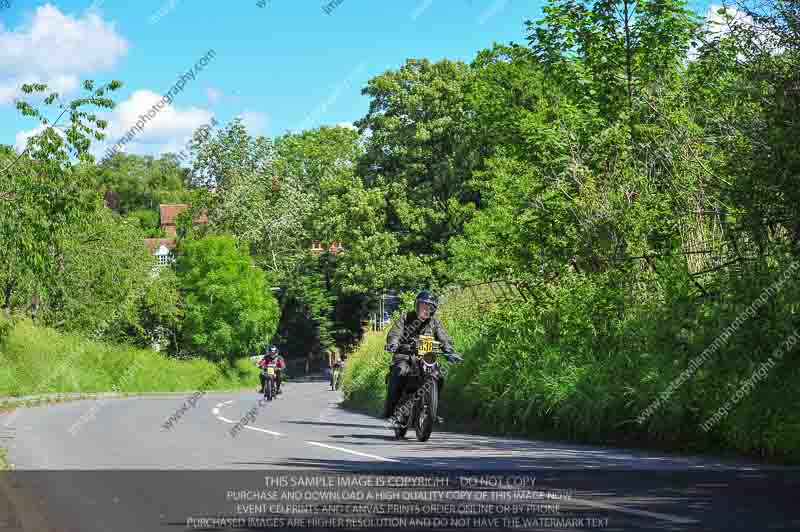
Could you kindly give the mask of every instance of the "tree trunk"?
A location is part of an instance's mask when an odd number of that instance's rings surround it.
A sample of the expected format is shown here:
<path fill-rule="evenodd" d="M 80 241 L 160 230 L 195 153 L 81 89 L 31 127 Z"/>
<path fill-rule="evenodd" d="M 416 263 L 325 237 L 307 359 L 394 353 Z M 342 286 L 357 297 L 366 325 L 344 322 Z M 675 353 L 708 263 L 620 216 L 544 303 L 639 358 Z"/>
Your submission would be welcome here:
<path fill-rule="evenodd" d="M 9 313 L 11 309 L 11 299 L 14 289 L 16 285 L 16 279 L 12 279 L 7 281 L 4 290 L 4 309 Z"/>

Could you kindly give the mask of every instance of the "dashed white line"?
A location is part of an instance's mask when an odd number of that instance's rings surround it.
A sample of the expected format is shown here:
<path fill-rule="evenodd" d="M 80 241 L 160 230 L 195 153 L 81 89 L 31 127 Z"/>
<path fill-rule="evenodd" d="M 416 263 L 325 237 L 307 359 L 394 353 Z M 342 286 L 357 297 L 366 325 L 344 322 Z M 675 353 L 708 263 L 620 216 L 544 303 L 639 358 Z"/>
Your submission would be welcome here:
<path fill-rule="evenodd" d="M 271 435 L 278 436 L 284 436 L 284 434 L 272 431 L 271 431 L 248 425 L 245 425 L 243 428 L 247 429 L 266 433 Z"/>
<path fill-rule="evenodd" d="M 212 411 L 216 418 L 227 423 L 233 424 L 237 422 L 226 418 L 219 415 L 220 411 L 219 407 L 232 403 L 235 401 L 231 400 L 224 403 L 219 403 Z M 257 431 L 276 436 L 285 436 L 284 434 L 277 432 L 248 425 L 245 425 L 241 428 Z"/>
<path fill-rule="evenodd" d="M 395 462 L 399 463 L 402 461 L 379 456 L 363 453 L 345 448 L 325 444 L 318 442 L 310 441 L 306 441 L 308 444 L 330 449 L 336 450 L 347 453 L 377 460 L 382 461 Z"/>
<path fill-rule="evenodd" d="M 678 524 L 695 524 L 699 522 L 694 519 L 667 514 L 627 508 L 607 503 L 588 501 L 584 499 L 578 499 L 573 497 L 569 500 L 577 504 L 605 510 L 644 517 L 653 518 Z M 307 444 L 384 462 L 390 462 L 401 463 L 403 461 L 352 450 L 347 448 L 330 445 L 314 441 L 305 441 Z M 243 428 L 268 434 L 275 436 L 285 436 L 284 434 L 253 426 L 245 425 Z M 216 407 L 213 411 L 216 418 L 227 423 L 236 423 L 234 421 L 218 415 L 220 411 Z M 232 400 L 216 405 L 219 407 L 236 402 Z"/>

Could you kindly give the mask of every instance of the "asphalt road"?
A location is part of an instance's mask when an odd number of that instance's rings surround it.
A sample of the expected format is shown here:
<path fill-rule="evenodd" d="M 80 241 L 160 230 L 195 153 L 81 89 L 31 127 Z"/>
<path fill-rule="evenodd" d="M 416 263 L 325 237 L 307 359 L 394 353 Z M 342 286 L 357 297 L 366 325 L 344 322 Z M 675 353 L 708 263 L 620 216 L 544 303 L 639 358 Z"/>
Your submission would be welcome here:
<path fill-rule="evenodd" d="M 398 442 L 380 419 L 340 408 L 341 393 L 331 391 L 324 380 L 286 383 L 281 397 L 268 404 L 253 392 L 203 394 L 191 407 L 191 394 L 71 402 L 22 410 L 0 418 L 0 443 L 8 448 L 8 460 L 16 470 L 0 476 L 0 530 L 35 530 L 82 531 L 224 529 L 231 530 L 282 529 L 293 525 L 306 529 L 351 529 L 370 526 L 387 529 L 481 529 L 512 528 L 518 530 L 800 530 L 800 469 L 527 440 L 435 432 L 427 443 L 417 443 L 411 430 L 407 440 Z M 308 483 L 347 482 L 340 479 L 395 478 L 377 500 L 364 499 L 366 491 L 379 492 L 377 485 L 362 488 L 359 495 Z M 413 478 L 423 474 L 450 478 L 460 489 L 411 485 Z M 429 518 L 416 528 L 411 517 Z M 231 521 L 201 521 L 208 517 L 223 517 Z M 163 425 L 173 415 L 173 426 L 167 430 Z M 336 491 L 335 500 L 319 494 Z M 257 515 L 274 521 L 253 521 Z M 308 504 L 330 503 L 310 509 Z"/>

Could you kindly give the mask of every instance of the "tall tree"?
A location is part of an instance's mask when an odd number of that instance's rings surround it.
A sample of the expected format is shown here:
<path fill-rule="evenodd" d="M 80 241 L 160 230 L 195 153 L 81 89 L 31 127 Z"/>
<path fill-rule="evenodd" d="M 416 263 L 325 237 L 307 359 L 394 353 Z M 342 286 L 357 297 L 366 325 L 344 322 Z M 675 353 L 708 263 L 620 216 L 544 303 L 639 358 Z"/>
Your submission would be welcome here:
<path fill-rule="evenodd" d="M 269 343 L 276 330 L 279 318 L 278 304 L 271 292 L 263 271 L 255 266 L 247 253 L 237 248 L 235 239 L 225 236 L 209 236 L 202 239 L 183 241 L 182 253 L 177 262 L 177 270 L 184 299 L 184 319 L 182 332 L 189 346 L 212 359 L 233 359 L 251 354 Z"/>
<path fill-rule="evenodd" d="M 57 105 L 59 115 L 52 121 L 41 111 L 22 99 L 15 105 L 22 115 L 38 119 L 45 128 L 42 132 L 29 138 L 24 152 L 16 155 L 7 147 L 0 154 L 0 268 L 0 290 L 5 308 L 10 309 L 14 303 L 15 290 L 26 283 L 28 288 L 26 296 L 36 293 L 48 304 L 47 297 L 55 287 L 55 282 L 64 270 L 65 253 L 64 244 L 67 238 L 86 225 L 89 215 L 102 207 L 101 198 L 92 185 L 93 174 L 84 167 L 95 162 L 89 151 L 92 138 L 101 140 L 107 123 L 85 108 L 111 109 L 115 103 L 106 95 L 122 86 L 116 81 L 98 87 L 91 81 L 84 81 L 83 88 L 85 95 L 68 103 L 62 103 L 57 93 L 49 93 L 44 100 L 45 106 Z M 47 85 L 34 84 L 21 87 L 25 94 L 48 93 Z M 27 306 L 27 301 L 17 298 L 16 305 Z M 69 122 L 68 127 L 60 122 L 65 116 Z"/>
<path fill-rule="evenodd" d="M 463 63 L 444 60 L 433 64 L 426 59 L 409 59 L 400 70 L 387 72 L 371 79 L 362 93 L 371 97 L 369 113 L 356 124 L 362 132 L 370 131 L 366 155 L 360 163 L 359 173 L 369 185 L 381 176 L 390 186 L 388 229 L 396 234 L 400 241 L 400 253 L 430 256 L 436 261 L 436 272 L 445 275 L 446 242 L 462 228 L 464 204 L 477 201 L 476 195 L 465 186 L 478 159 L 473 146 L 463 141 L 468 137 L 469 117 L 465 101 L 465 90 L 471 75 L 469 67 Z"/>
<path fill-rule="evenodd" d="M 681 65 L 699 27 L 697 20 L 681 0 L 551 0 L 544 10 L 545 16 L 539 22 L 526 21 L 529 32 L 528 39 L 537 55 L 549 69 L 549 73 L 560 80 L 562 89 L 572 95 L 574 100 L 592 104 L 597 102 L 603 115 L 612 118 L 633 115 L 635 106 L 634 98 L 641 96 L 642 87 L 662 79 Z"/>

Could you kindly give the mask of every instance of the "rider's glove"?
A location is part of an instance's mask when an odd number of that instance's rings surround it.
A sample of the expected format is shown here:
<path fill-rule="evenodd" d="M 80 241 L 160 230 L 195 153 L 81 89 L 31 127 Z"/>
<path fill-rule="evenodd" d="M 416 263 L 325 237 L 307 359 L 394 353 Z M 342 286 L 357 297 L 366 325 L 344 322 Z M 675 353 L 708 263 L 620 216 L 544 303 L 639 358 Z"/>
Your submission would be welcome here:
<path fill-rule="evenodd" d="M 397 344 L 391 343 L 386 346 L 385 351 L 392 353 L 396 352 L 397 348 L 398 348 Z"/>
<path fill-rule="evenodd" d="M 459 355 L 453 352 L 446 352 L 448 353 L 444 353 L 444 355 L 450 363 L 451 362 L 457 361 L 459 362 L 463 360 Z"/>

